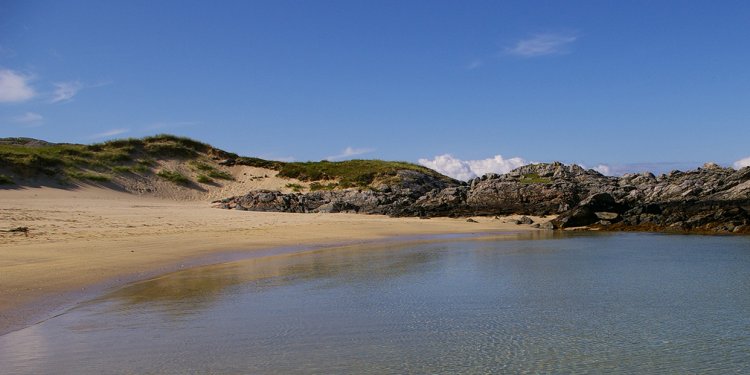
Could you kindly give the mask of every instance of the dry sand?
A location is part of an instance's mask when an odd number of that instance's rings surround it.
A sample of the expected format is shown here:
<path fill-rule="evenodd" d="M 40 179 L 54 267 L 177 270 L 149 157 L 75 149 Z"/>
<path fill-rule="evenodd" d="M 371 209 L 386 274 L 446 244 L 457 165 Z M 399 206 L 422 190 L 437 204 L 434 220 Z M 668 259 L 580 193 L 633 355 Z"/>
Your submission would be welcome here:
<path fill-rule="evenodd" d="M 0 231 L 23 226 L 29 228 L 28 237 L 22 233 L 0 232 L 0 335 L 43 319 L 88 295 L 126 283 L 191 266 L 214 263 L 240 256 L 250 256 L 262 249 L 293 246 L 302 249 L 312 246 L 362 242 L 400 236 L 533 230 L 530 226 L 515 225 L 510 219 L 475 218 L 479 223 L 470 223 L 463 219 L 436 218 L 428 220 L 413 218 L 390 218 L 375 215 L 262 213 L 211 208 L 207 201 L 157 199 L 93 187 L 84 187 L 71 190 L 44 188 L 0 189 Z"/>

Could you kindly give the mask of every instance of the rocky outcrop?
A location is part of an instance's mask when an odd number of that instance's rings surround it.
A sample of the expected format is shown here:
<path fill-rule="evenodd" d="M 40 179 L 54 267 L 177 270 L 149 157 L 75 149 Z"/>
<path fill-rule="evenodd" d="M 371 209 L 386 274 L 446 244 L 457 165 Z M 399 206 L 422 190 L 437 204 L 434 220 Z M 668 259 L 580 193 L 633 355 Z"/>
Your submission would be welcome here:
<path fill-rule="evenodd" d="M 614 203 L 610 208 L 598 206 L 587 199 L 580 201 L 576 207 L 561 214 L 552 224 L 561 229 L 572 226 L 590 225 L 613 230 L 665 230 L 669 231 L 750 233 L 750 214 L 750 168 L 735 170 L 731 168 L 724 168 L 709 162 L 701 168 L 687 172 L 675 171 L 657 177 L 650 173 L 625 175 L 616 179 L 616 185 L 599 190 L 608 193 Z"/>
<path fill-rule="evenodd" d="M 542 216 L 558 215 L 551 223 L 540 223 L 540 227 L 563 228 L 589 226 L 615 230 L 663 230 L 707 232 L 750 233 L 750 166 L 739 170 L 707 164 L 697 170 L 685 172 L 676 171 L 658 176 L 648 173 L 609 177 L 592 170 L 587 170 L 575 165 L 550 163 L 524 166 L 502 175 L 489 174 L 461 185 L 411 170 L 398 171 L 398 179 L 373 189 L 361 190 L 352 189 L 289 194 L 269 191 L 257 191 L 215 202 L 219 207 L 261 211 L 296 212 L 349 212 L 398 216 L 468 216 L 518 214 Z"/>
<path fill-rule="evenodd" d="M 285 194 L 275 191 L 260 190 L 250 192 L 246 195 L 228 198 L 214 202 L 218 207 L 223 208 L 243 210 L 308 213 L 336 213 L 340 212 L 374 214 L 382 214 L 392 216 L 427 216 L 426 211 L 415 204 L 421 198 L 437 192 L 448 192 L 452 189 L 460 189 L 459 183 L 411 170 L 402 170 L 397 172 L 396 178 L 389 184 L 382 184 L 376 188 L 368 189 L 322 190 L 306 193 L 295 193 Z M 445 204 L 445 213 L 458 202 L 452 201 Z"/>

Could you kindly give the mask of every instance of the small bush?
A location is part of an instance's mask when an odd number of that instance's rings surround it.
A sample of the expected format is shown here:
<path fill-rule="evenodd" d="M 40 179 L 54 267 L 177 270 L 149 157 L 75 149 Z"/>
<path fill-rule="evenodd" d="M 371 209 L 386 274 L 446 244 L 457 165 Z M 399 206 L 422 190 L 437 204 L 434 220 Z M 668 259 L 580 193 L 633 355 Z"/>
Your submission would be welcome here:
<path fill-rule="evenodd" d="M 133 138 L 129 138 L 125 139 L 120 139 L 108 141 L 101 143 L 90 145 L 89 148 L 95 151 L 106 149 L 116 148 L 121 149 L 133 150 L 137 147 L 143 147 L 144 143 L 142 140 Z"/>
<path fill-rule="evenodd" d="M 266 160 L 258 158 L 252 157 L 237 157 L 234 164 L 241 165 L 262 168 L 270 169 L 274 170 L 278 170 L 282 169 L 285 164 L 284 162 L 275 161 L 271 160 Z"/>
<path fill-rule="evenodd" d="M 198 161 L 194 161 L 189 164 L 195 169 L 201 171 L 211 171 L 215 169 L 214 167 L 205 163 Z"/>
<path fill-rule="evenodd" d="M 69 177 L 80 180 L 88 180 L 98 182 L 107 182 L 111 180 L 111 177 L 107 175 L 95 173 L 79 171 L 68 171 L 67 174 Z"/>
<path fill-rule="evenodd" d="M 0 185 L 10 185 L 15 184 L 14 180 L 9 176 L 2 174 L 0 174 Z"/>
<path fill-rule="evenodd" d="M 304 188 L 302 185 L 294 183 L 290 183 L 285 186 L 286 188 L 290 188 L 293 192 L 301 192 Z"/>
<path fill-rule="evenodd" d="M 226 180 L 234 180 L 234 177 L 229 173 L 224 171 L 216 170 L 212 170 L 208 172 L 208 176 L 214 178 Z"/>
<path fill-rule="evenodd" d="M 169 143 L 148 143 L 145 147 L 145 151 L 149 154 L 154 156 L 163 157 L 186 158 L 195 157 L 199 154 L 195 150 L 184 146 L 179 144 Z"/>
<path fill-rule="evenodd" d="M 148 158 L 143 158 L 145 159 L 140 159 L 136 161 L 137 164 L 150 167 L 155 165 L 156 163 L 154 159 Z"/>
<path fill-rule="evenodd" d="M 141 165 L 140 163 L 133 166 L 132 169 L 133 172 L 142 173 L 146 173 L 151 172 L 151 170 L 149 166 L 142 164 Z"/>
<path fill-rule="evenodd" d="M 310 190 L 312 191 L 325 190 L 332 190 L 340 186 L 336 183 L 334 183 L 322 184 L 318 182 L 314 182 L 310 184 Z"/>
<path fill-rule="evenodd" d="M 182 137 L 166 134 L 161 134 L 153 136 L 144 138 L 143 141 L 147 146 L 153 143 L 170 143 L 178 145 L 184 148 L 190 149 L 199 152 L 209 152 L 213 147 L 205 143 L 198 141 L 192 139 L 187 137 Z"/>
<path fill-rule="evenodd" d="M 107 163 L 118 163 L 131 161 L 131 158 L 129 152 L 122 150 L 116 150 L 112 151 L 109 151 L 98 153 L 93 157 L 100 162 Z"/>
<path fill-rule="evenodd" d="M 125 166 L 115 166 L 111 168 L 112 170 L 113 171 L 119 173 L 132 173 L 133 169 L 131 167 Z"/>
<path fill-rule="evenodd" d="M 213 183 L 214 181 L 214 180 L 207 176 L 202 174 L 197 176 L 197 182 L 207 184 Z"/>
<path fill-rule="evenodd" d="M 174 183 L 184 185 L 188 184 L 191 181 L 187 177 L 178 172 L 174 171 L 166 170 L 162 170 L 157 173 L 158 176 L 163 178 Z"/>

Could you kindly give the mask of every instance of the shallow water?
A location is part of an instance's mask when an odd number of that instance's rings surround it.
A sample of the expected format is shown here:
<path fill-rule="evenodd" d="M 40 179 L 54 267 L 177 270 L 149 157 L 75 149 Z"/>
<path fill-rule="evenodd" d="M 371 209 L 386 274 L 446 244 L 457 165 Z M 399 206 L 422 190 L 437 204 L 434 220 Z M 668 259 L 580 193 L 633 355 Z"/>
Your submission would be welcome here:
<path fill-rule="evenodd" d="M 552 239 L 443 242 L 402 247 L 390 245 L 366 249 L 353 247 L 318 251 L 308 254 L 242 261 L 188 270 L 133 285 L 81 305 L 60 316 L 0 337 L 0 373 L 324 373 L 678 373 L 750 373 L 750 238 L 635 234 L 575 234 Z"/>

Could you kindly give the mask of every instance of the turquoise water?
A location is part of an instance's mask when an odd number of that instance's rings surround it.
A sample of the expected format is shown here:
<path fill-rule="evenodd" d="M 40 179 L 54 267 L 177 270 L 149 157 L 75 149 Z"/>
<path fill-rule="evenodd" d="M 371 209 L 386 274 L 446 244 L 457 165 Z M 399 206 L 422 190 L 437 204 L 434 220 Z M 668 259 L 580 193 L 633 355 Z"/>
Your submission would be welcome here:
<path fill-rule="evenodd" d="M 0 373 L 73 373 L 280 373 L 377 373 L 642 373 L 707 374 L 750 373 L 750 238 L 635 234 L 574 235 L 562 237 L 514 240 L 441 242 L 404 247 L 385 245 L 379 247 L 330 249 L 302 255 L 250 260 L 188 270 L 133 285 L 86 303 L 48 321 L 0 337 Z"/>

